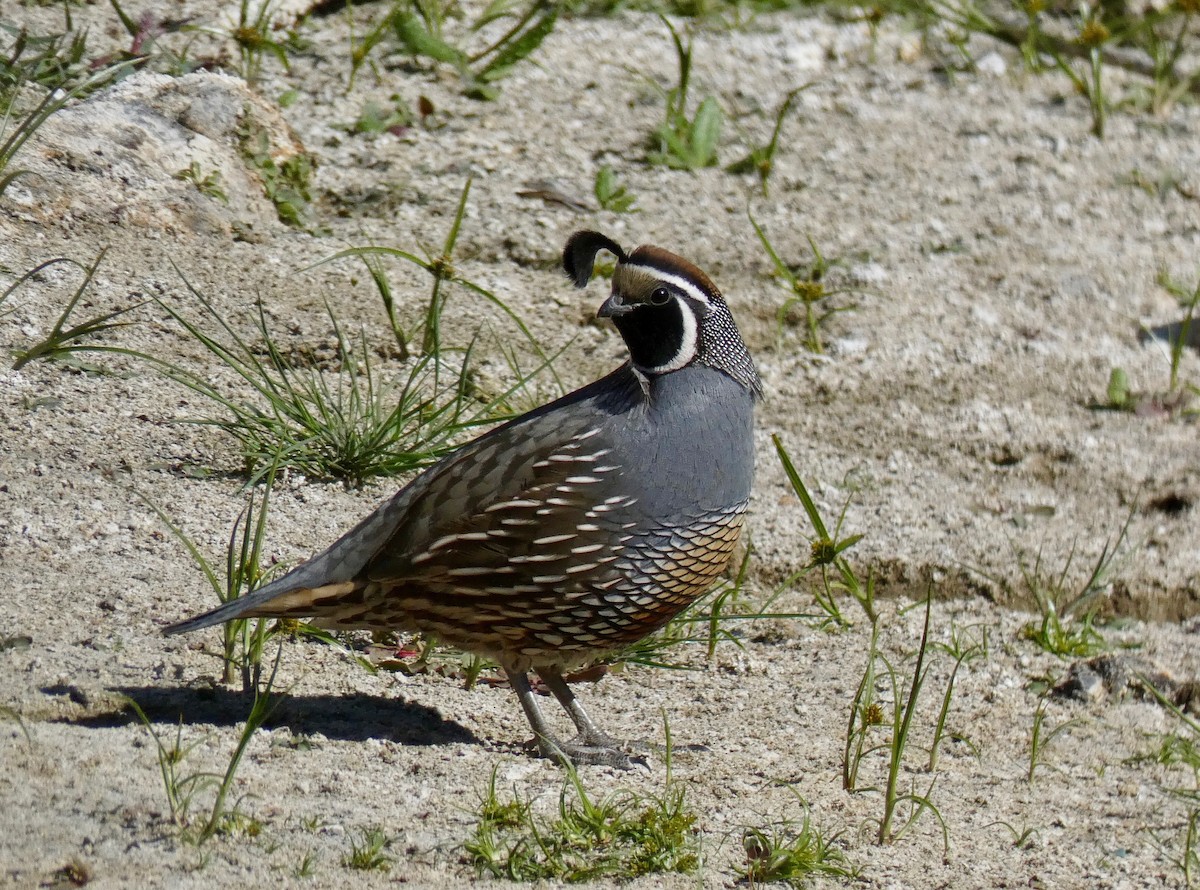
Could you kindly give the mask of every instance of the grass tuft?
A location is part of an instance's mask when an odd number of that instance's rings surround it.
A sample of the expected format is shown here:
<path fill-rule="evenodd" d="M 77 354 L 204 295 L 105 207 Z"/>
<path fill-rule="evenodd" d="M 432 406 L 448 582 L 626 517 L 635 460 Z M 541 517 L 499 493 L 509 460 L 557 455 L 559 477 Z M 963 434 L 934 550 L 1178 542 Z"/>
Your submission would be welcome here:
<path fill-rule="evenodd" d="M 794 267 L 784 262 L 763 229 L 750 214 L 750 222 L 773 266 L 773 274 L 791 295 L 781 304 L 776 313 L 779 345 L 781 349 L 784 329 L 790 324 L 794 310 L 801 309 L 804 333 L 803 344 L 806 349 L 817 354 L 824 353 L 824 342 L 821 331 L 824 325 L 837 314 L 856 310 L 857 306 L 832 299 L 853 292 L 848 287 L 829 287 L 828 274 L 839 261 L 826 259 L 811 236 L 806 236 L 814 258 L 808 265 Z"/>
<path fill-rule="evenodd" d="M 348 868 L 361 871 L 390 871 L 396 860 L 385 852 L 394 841 L 378 826 L 361 830 L 357 839 L 351 838 L 351 851 L 343 860 L 343 864 Z"/>
<path fill-rule="evenodd" d="M 1086 658 L 1109 649 L 1110 645 L 1096 625 L 1096 610 L 1102 597 L 1111 589 L 1116 571 L 1116 561 L 1134 515 L 1132 510 L 1114 542 L 1106 542 L 1089 575 L 1081 586 L 1075 587 L 1068 581 L 1075 554 L 1073 546 L 1059 573 L 1055 574 L 1044 569 L 1040 548 L 1031 566 L 1024 557 L 1020 557 L 1020 568 L 1025 588 L 1036 604 L 1040 617 L 1024 625 L 1021 631 L 1022 638 L 1031 641 L 1045 651 L 1061 658 Z"/>
<path fill-rule="evenodd" d="M 669 766 L 666 787 L 662 796 L 621 790 L 598 801 L 591 799 L 574 769 L 570 770 L 559 796 L 557 815 L 548 818 L 535 813 L 532 802 L 515 796 L 503 801 L 497 793 L 495 768 L 482 800 L 475 832 L 464 848 L 468 859 L 481 875 L 526 882 L 555 880 L 573 883 L 606 879 L 629 880 L 645 875 L 674 872 L 692 874 L 700 868 L 700 836 L 695 826 L 698 817 L 686 806 L 684 787 L 671 781 Z"/>
<path fill-rule="evenodd" d="M 647 160 L 652 164 L 693 171 L 717 164 L 717 151 L 723 115 L 717 100 L 711 96 L 705 97 L 696 109 L 694 116 L 689 116 L 687 109 L 691 77 L 693 49 L 690 34 L 686 43 L 672 24 L 664 17 L 659 17 L 670 33 L 678 66 L 678 79 L 675 85 L 665 91 L 665 105 L 663 122 L 653 132 Z"/>
<path fill-rule="evenodd" d="M 752 887 L 762 884 L 783 884 L 795 888 L 806 888 L 813 879 L 821 877 L 856 878 L 860 870 L 850 863 L 837 845 L 838 835 L 826 837 L 820 829 L 813 824 L 807 804 L 802 801 L 803 814 L 799 821 L 790 820 L 764 828 L 744 828 L 742 835 L 742 847 L 746 855 L 741 878 Z"/>
<path fill-rule="evenodd" d="M 107 346 L 91 342 L 92 338 L 132 323 L 117 320 L 145 304 L 140 303 L 69 325 L 72 314 L 88 289 L 107 252 L 105 248 L 88 267 L 73 260 L 62 257 L 46 261 L 21 276 L 0 295 L 0 305 L 19 287 L 45 270 L 57 264 L 73 265 L 84 273 L 83 279 L 59 316 L 48 335 L 38 342 L 16 353 L 12 369 L 17 371 L 34 360 L 73 362 L 84 371 L 99 371 L 94 366 L 79 364 L 78 355 L 85 352 L 110 352 L 138 357 L 138 352 L 118 347 Z"/>

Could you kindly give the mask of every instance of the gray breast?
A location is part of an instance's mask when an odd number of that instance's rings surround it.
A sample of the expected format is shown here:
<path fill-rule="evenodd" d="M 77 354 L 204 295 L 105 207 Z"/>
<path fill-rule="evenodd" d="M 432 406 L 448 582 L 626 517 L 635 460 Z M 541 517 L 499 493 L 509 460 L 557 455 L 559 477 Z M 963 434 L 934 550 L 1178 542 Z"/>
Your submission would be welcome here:
<path fill-rule="evenodd" d="M 723 372 L 696 365 L 652 379 L 648 401 L 639 409 L 628 412 L 612 434 L 616 456 L 625 467 L 630 494 L 637 493 L 639 512 L 648 518 L 662 520 L 715 513 L 745 502 L 750 496 L 754 470 L 752 422 L 753 395 Z"/>

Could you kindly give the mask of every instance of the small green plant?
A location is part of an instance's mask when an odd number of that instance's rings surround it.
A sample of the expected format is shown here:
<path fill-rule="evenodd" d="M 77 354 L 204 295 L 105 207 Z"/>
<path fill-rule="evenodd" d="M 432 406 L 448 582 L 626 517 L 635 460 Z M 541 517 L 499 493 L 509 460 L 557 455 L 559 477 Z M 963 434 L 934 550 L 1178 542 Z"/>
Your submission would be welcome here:
<path fill-rule="evenodd" d="M 860 787 L 859 771 L 868 756 L 881 751 L 886 754 L 886 777 L 883 789 L 884 809 L 878 824 L 877 840 L 880 844 L 901 838 L 927 811 L 934 816 L 941 827 L 945 851 L 949 849 L 948 830 L 940 811 L 931 798 L 936 775 L 923 792 L 917 789 L 901 790 L 899 783 L 911 741 L 918 704 L 931 667 L 926 660 L 932 649 L 941 648 L 954 658 L 954 666 L 944 689 L 929 748 L 928 771 L 936 768 L 937 752 L 944 738 L 959 668 L 980 653 L 979 645 L 954 632 L 950 643 L 936 648 L 930 641 L 932 588 L 926 593 L 923 628 L 909 675 L 902 670 L 902 664 L 885 655 L 880 646 L 882 616 L 876 604 L 873 580 L 861 581 L 843 553 L 862 537 L 838 539 L 842 522 L 840 517 L 835 535 L 831 535 L 815 504 L 777 435 L 774 442 L 780 461 L 814 528 L 811 567 L 822 567 L 822 587 L 818 597 L 831 623 L 842 628 L 848 624 L 837 605 L 838 594 L 848 594 L 862 609 L 871 624 L 866 663 L 850 705 L 843 751 L 843 787 L 849 791 L 878 791 L 879 787 Z M 891 735 L 885 744 L 872 743 L 878 727 L 890 725 Z M 891 718 L 887 717 L 887 703 L 879 699 L 878 687 L 890 690 Z"/>
<path fill-rule="evenodd" d="M 1200 876 L 1200 752 L 1200 723 L 1191 715 L 1186 713 L 1146 676 L 1138 675 L 1140 685 L 1179 723 L 1179 729 L 1162 736 L 1158 749 L 1134 760 L 1152 760 L 1168 766 L 1178 764 L 1188 767 L 1192 773 L 1190 786 L 1167 787 L 1165 791 L 1184 804 L 1182 839 L 1163 838 L 1158 832 L 1150 832 L 1152 837 L 1164 854 L 1182 873 L 1185 887 L 1193 887 Z"/>
<path fill-rule="evenodd" d="M 761 884 L 785 884 L 794 888 L 806 888 L 813 878 L 822 877 L 856 878 L 860 870 L 848 862 L 843 852 L 837 845 L 838 835 L 827 837 L 813 824 L 807 803 L 801 800 L 803 814 L 799 821 L 790 820 L 764 828 L 744 828 L 742 835 L 742 845 L 745 855 L 742 878 L 751 888 Z"/>
<path fill-rule="evenodd" d="M 1032 641 L 1045 651 L 1063 658 L 1089 657 L 1107 650 L 1110 645 L 1095 624 L 1096 607 L 1099 599 L 1110 589 L 1114 581 L 1118 553 L 1126 539 L 1133 516 L 1131 511 L 1114 542 L 1106 542 L 1086 580 L 1077 589 L 1070 584 L 1069 575 L 1076 555 L 1073 545 L 1060 572 L 1054 575 L 1043 568 L 1041 548 L 1031 564 L 1019 554 L 1020 568 L 1025 589 L 1035 602 L 1040 617 L 1024 626 L 1021 631 L 1022 638 Z"/>
<path fill-rule="evenodd" d="M 763 197 L 768 197 L 768 181 L 774 167 L 774 158 L 777 151 L 783 124 L 796 96 L 812 85 L 807 84 L 789 92 L 776 112 L 774 125 L 771 136 L 765 145 L 752 147 L 747 156 L 727 166 L 725 171 L 736 174 L 746 174 L 753 173 L 758 176 Z"/>
<path fill-rule="evenodd" d="M 860 605 L 871 624 L 877 624 L 878 614 L 875 606 L 873 578 L 869 577 L 865 583 L 861 581 L 843 554 L 861 540 L 862 535 L 841 536 L 841 531 L 849 501 L 844 506 L 831 534 L 816 505 L 779 437 L 772 435 L 775 449 L 793 491 L 799 499 L 814 531 L 814 536 L 810 542 L 810 561 L 795 577 L 817 571 L 819 584 L 813 590 L 814 600 L 823 614 L 822 626 L 842 629 L 850 626 L 852 622 L 843 615 L 838 600 L 842 594 L 847 594 Z"/>
<path fill-rule="evenodd" d="M 604 165 L 597 170 L 594 183 L 594 194 L 599 206 L 603 210 L 619 213 L 636 212 L 636 197 L 627 191 L 626 186 L 618 181 L 614 172 L 610 166 Z"/>
<path fill-rule="evenodd" d="M 222 186 L 222 178 L 220 172 L 215 170 L 205 174 L 197 161 L 192 161 L 189 167 L 177 171 L 172 177 L 177 180 L 190 182 L 204 195 L 214 198 L 228 205 L 228 197 Z"/>
<path fill-rule="evenodd" d="M 242 156 L 259 174 L 266 197 L 274 204 L 279 220 L 287 225 L 298 228 L 306 228 L 309 224 L 310 205 L 312 200 L 311 181 L 316 169 L 316 162 L 313 156 L 303 152 L 291 154 L 279 160 L 274 156 L 267 131 L 247 120 L 240 133 Z"/>
<path fill-rule="evenodd" d="M 386 853 L 393 840 L 378 826 L 361 830 L 358 839 L 351 839 L 351 851 L 343 860 L 343 864 L 349 868 L 362 871 L 389 871 L 395 863 L 395 859 Z"/>
<path fill-rule="evenodd" d="M 388 132 L 398 134 L 413 124 L 415 117 L 413 110 L 398 94 L 393 94 L 388 105 L 370 101 L 365 103 L 356 120 L 346 128 L 350 133 L 358 135 L 376 135 Z"/>
<path fill-rule="evenodd" d="M 651 145 L 647 160 L 652 164 L 693 171 L 717 164 L 717 150 L 722 122 L 722 111 L 716 99 L 710 95 L 702 100 L 692 118 L 687 114 L 692 61 L 692 45 L 690 35 L 686 44 L 670 22 L 662 18 L 671 35 L 679 70 L 678 81 L 673 87 L 665 91 L 665 108 L 663 121 L 652 134 Z"/>
<path fill-rule="evenodd" d="M 248 745 L 256 732 L 262 727 L 282 698 L 282 695 L 272 695 L 273 687 L 283 650 L 281 643 L 277 648 L 270 673 L 267 678 L 253 689 L 252 705 L 234 751 L 217 787 L 217 791 L 209 817 L 200 830 L 197 842 L 202 843 L 218 833 L 239 827 L 248 828 L 247 833 L 258 834 L 256 820 L 248 820 L 239 812 L 240 802 L 235 803 L 232 809 L 227 809 L 225 803 Z"/>
<path fill-rule="evenodd" d="M 262 568 L 262 554 L 268 522 L 270 496 L 278 464 L 271 464 L 261 494 L 252 488 L 248 494 L 246 504 L 234 523 L 227 543 L 224 572 L 221 576 L 200 549 L 160 507 L 139 491 L 138 496 L 156 515 L 189 552 L 221 603 L 229 602 L 251 592 L 265 582 L 268 573 Z M 223 644 L 222 648 L 223 682 L 229 685 L 239 673 L 244 693 L 261 687 L 261 663 L 268 622 L 261 619 L 239 619 L 222 624 Z"/>
<path fill-rule="evenodd" d="M 136 62 L 132 60 L 109 63 L 98 62 L 93 69 L 85 58 L 87 34 L 79 33 L 38 37 L 0 21 L 0 31 L 6 32 L 14 39 L 7 58 L 0 58 L 0 197 L 13 182 L 28 171 L 12 168 L 12 162 L 25 144 L 49 118 L 72 102 L 116 81 L 134 69 Z M 41 94 L 28 105 L 28 93 Z"/>
<path fill-rule="evenodd" d="M 1192 329 L 1197 309 L 1200 305 L 1200 277 L 1194 288 L 1189 289 L 1177 283 L 1164 271 L 1160 271 L 1157 281 L 1175 297 L 1185 311 L 1184 317 L 1170 339 L 1170 371 L 1168 392 L 1172 394 L 1186 392 L 1191 395 L 1200 394 L 1200 388 L 1190 384 L 1183 384 L 1180 377 L 1180 368 L 1185 349 L 1196 340 Z"/>
<path fill-rule="evenodd" d="M 1186 813 L 1181 849 L 1174 863 L 1182 873 L 1187 889 L 1195 886 L 1200 870 L 1200 807 L 1193 806 Z"/>
<path fill-rule="evenodd" d="M 1106 401 L 1103 407 L 1119 411 L 1136 411 L 1140 401 L 1131 390 L 1130 384 L 1127 372 L 1119 367 L 1115 367 L 1111 370 L 1106 390 Z"/>
<path fill-rule="evenodd" d="M 325 263 L 353 256 L 364 262 L 381 296 L 399 348 L 404 356 L 409 353 L 411 337 L 399 321 L 394 296 L 379 260 L 390 258 L 398 259 L 417 266 L 430 275 L 433 280 L 420 327 L 421 335 L 420 351 L 435 361 L 434 371 L 439 370 L 442 351 L 441 320 L 453 288 L 462 289 L 495 307 L 514 324 L 541 363 L 535 374 L 548 368 L 553 375 L 552 358 L 547 356 L 520 316 L 494 293 L 460 274 L 454 265 L 454 254 L 466 212 L 471 185 L 468 179 L 460 195 L 452 222 L 440 250 L 424 249 L 424 257 L 403 250 L 378 246 L 352 248 L 338 253 L 320 262 Z"/>
<path fill-rule="evenodd" d="M 73 260 L 61 257 L 44 262 L 21 276 L 0 295 L 0 305 L 19 287 L 49 268 L 59 264 L 74 266 L 83 272 L 84 277 L 46 337 L 26 349 L 17 351 L 12 369 L 17 370 L 36 360 L 72 361 L 81 353 L 97 353 L 104 352 L 133 355 L 138 353 L 124 348 L 98 344 L 90 341 L 98 335 L 133 323 L 118 319 L 145 304 L 139 303 L 67 326 L 72 314 L 88 289 L 107 252 L 107 248 L 100 252 L 90 266 L 85 266 Z M 79 365 L 83 370 L 94 371 L 100 370 L 90 365 Z"/>
<path fill-rule="evenodd" d="M 182 722 L 173 743 L 165 743 L 140 707 L 130 699 L 128 703 L 149 731 L 154 742 L 172 819 L 183 831 L 183 839 L 199 846 L 218 834 L 240 831 L 255 836 L 261 829 L 261 823 L 240 811 L 240 799 L 229 808 L 227 801 L 243 757 L 252 738 L 269 717 L 281 698 L 271 694 L 282 652 L 281 646 L 277 651 L 271 672 L 261 686 L 254 689 L 251 707 L 234 751 L 223 774 L 193 773 L 184 775 L 181 768 L 188 754 L 196 748 L 202 740 L 183 746 L 182 741 Z M 197 794 L 215 788 L 212 805 L 201 825 L 193 823 L 189 815 Z"/>
<path fill-rule="evenodd" d="M 301 879 L 313 877 L 316 872 L 316 865 L 319 859 L 318 854 L 314 851 L 310 850 L 305 852 L 298 863 L 297 863 L 293 872 L 294 876 Z"/>
<path fill-rule="evenodd" d="M 1015 849 L 1022 850 L 1030 849 L 1038 838 L 1039 834 L 1038 829 L 1024 825 L 1019 829 L 1007 821 L 999 820 L 988 824 L 985 828 L 1000 826 L 1007 830 L 1012 840 L 1012 845 Z"/>
<path fill-rule="evenodd" d="M 1088 99 L 1092 120 L 1091 133 L 1099 138 L 1103 138 L 1109 102 L 1104 93 L 1103 74 L 1103 48 L 1111 39 L 1112 33 L 1101 19 L 1101 7 L 1081 2 L 1079 23 L 1076 42 L 1086 53 L 1085 65 L 1082 71 L 1076 69 L 1069 58 L 1052 48 L 1048 50 L 1055 64 L 1069 79 L 1077 91 Z"/>
<path fill-rule="evenodd" d="M 1164 270 L 1159 270 L 1156 282 L 1175 297 L 1184 311 L 1183 317 L 1180 321 L 1143 331 L 1143 335 L 1154 340 L 1165 340 L 1168 346 L 1169 374 L 1166 389 L 1147 392 L 1133 391 L 1126 371 L 1120 368 L 1112 368 L 1104 402 L 1092 404 L 1093 408 L 1189 418 L 1197 413 L 1192 403 L 1200 393 L 1200 386 L 1181 377 L 1183 358 L 1189 348 L 1195 349 L 1200 343 L 1195 324 L 1197 310 L 1200 306 L 1200 279 L 1194 288 L 1178 283 Z"/>
<path fill-rule="evenodd" d="M 775 276 L 791 294 L 775 312 L 781 349 L 784 331 L 794 310 L 801 309 L 803 313 L 804 347 L 811 352 L 819 354 L 824 353 L 824 343 L 821 332 L 822 327 L 836 314 L 856 310 L 855 304 L 840 304 L 831 299 L 852 292 L 849 288 L 828 286 L 828 273 L 836 263 L 825 258 L 810 235 L 806 237 L 813 254 L 813 261 L 805 266 L 792 267 L 783 261 L 763 229 L 750 214 L 750 222 L 772 264 Z"/>
<path fill-rule="evenodd" d="M 670 740 L 668 731 L 666 788 L 661 796 L 626 791 L 616 792 L 596 802 L 588 795 L 577 773 L 570 768 L 560 795 L 556 818 L 536 815 L 530 801 L 516 798 L 502 802 L 497 793 L 495 769 L 481 803 L 479 818 L 473 837 L 463 846 L 468 860 L 482 875 L 517 881 L 562 881 L 573 883 L 606 879 L 627 880 L 644 875 L 671 872 L 694 874 L 700 865 L 700 839 L 695 827 L 697 816 L 686 807 L 684 788 L 670 779 Z"/>
<path fill-rule="evenodd" d="M 470 31 L 479 34 L 493 25 L 503 22 L 507 24 L 496 39 L 476 50 L 470 51 L 451 43 L 446 34 L 445 22 L 452 4 L 443 4 L 438 0 L 415 0 L 411 3 L 394 3 L 387 14 L 357 42 L 352 39 L 350 82 L 352 86 L 357 73 L 377 47 L 390 39 L 398 50 L 416 57 L 451 66 L 457 71 L 467 97 L 483 100 L 493 100 L 499 96 L 498 83 L 508 75 L 516 65 L 529 58 L 553 31 L 562 6 L 557 0 L 532 0 L 522 8 L 510 0 L 492 0 L 470 26 Z"/>
<path fill-rule="evenodd" d="M 196 27 L 194 30 L 222 39 L 232 40 L 237 47 L 238 59 L 235 71 L 250 86 L 256 86 L 261 76 L 264 56 L 273 56 L 285 70 L 290 71 L 289 53 L 304 45 L 296 33 L 288 32 L 284 40 L 277 39 L 273 36 L 277 29 L 275 20 L 277 11 L 274 0 L 263 0 L 257 4 L 247 0 L 239 0 L 237 7 L 237 20 L 226 30 L 210 27 Z"/>
<path fill-rule="evenodd" d="M 884 797 L 884 814 L 880 822 L 877 838 L 880 843 L 889 842 L 899 838 L 911 828 L 925 811 L 931 812 L 941 825 L 945 852 L 949 850 L 948 829 L 938 809 L 929 798 L 937 777 L 931 780 L 926 791 L 919 793 L 914 789 L 901 794 L 898 784 L 920 695 L 929 670 L 925 662 L 928 650 L 932 595 L 931 587 L 926 596 L 922 633 L 916 654 L 907 696 L 901 698 L 901 685 L 897 670 L 888 658 L 880 653 L 878 657 L 884 666 L 892 694 L 892 735 L 887 747 L 888 766 Z M 934 739 L 939 741 L 953 687 L 952 681 L 947 690 Z M 895 828 L 895 820 L 903 803 L 909 806 L 900 826 Z"/>
<path fill-rule="evenodd" d="M 1034 713 L 1030 744 L 1029 766 L 1027 772 L 1027 782 L 1032 785 L 1035 780 L 1037 768 L 1045 764 L 1045 755 L 1049 746 L 1059 737 L 1081 722 L 1078 718 L 1070 719 L 1058 724 L 1052 728 L 1047 728 L 1046 721 L 1046 700 L 1043 696 L 1039 700 Z"/>
<path fill-rule="evenodd" d="M 158 762 L 167 798 L 171 822 L 182 828 L 188 824 L 192 803 L 198 793 L 215 785 L 218 778 L 214 773 L 198 773 L 182 774 L 182 766 L 190 753 L 206 740 L 199 738 L 187 744 L 183 743 L 183 722 L 180 718 L 173 742 L 165 742 L 145 713 L 131 698 L 126 702 L 149 732 L 155 745 Z"/>
<path fill-rule="evenodd" d="M 968 664 L 977 658 L 987 658 L 989 647 L 989 629 L 985 626 L 979 629 L 978 639 L 967 630 L 952 625 L 949 643 L 930 643 L 931 647 L 938 649 L 948 655 L 953 661 L 953 667 L 944 689 L 942 703 L 936 720 L 932 741 L 929 748 L 929 759 L 926 768 L 928 772 L 934 772 L 937 767 L 940 747 L 947 734 L 947 721 L 959 670 L 964 664 Z M 955 734 L 951 737 L 961 741 L 967 741 L 963 735 Z"/>

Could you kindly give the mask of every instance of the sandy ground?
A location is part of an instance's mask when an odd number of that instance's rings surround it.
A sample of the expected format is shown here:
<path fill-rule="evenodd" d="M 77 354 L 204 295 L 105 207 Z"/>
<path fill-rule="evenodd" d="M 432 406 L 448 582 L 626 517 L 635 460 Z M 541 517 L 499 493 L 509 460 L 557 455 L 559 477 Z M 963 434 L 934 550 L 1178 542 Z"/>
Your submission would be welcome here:
<path fill-rule="evenodd" d="M 1092 411 L 1116 365 L 1143 394 L 1166 390 L 1170 359 L 1138 329 L 1178 318 L 1176 300 L 1155 282 L 1159 270 L 1194 286 L 1200 270 L 1200 110 L 1184 105 L 1162 119 L 1116 112 L 1103 142 L 1089 135 L 1088 107 L 1061 76 L 1032 76 L 1007 51 L 977 43 L 978 71 L 952 71 L 910 31 L 888 24 L 873 44 L 864 25 L 776 14 L 697 33 L 692 102 L 712 93 L 728 113 L 719 156 L 728 163 L 765 138 L 785 93 L 807 83 L 784 127 L 768 198 L 751 177 L 648 167 L 642 157 L 675 67 L 664 25 L 641 14 L 561 21 L 534 60 L 517 68 L 491 104 L 463 98 L 455 75 L 385 55 L 347 91 L 349 23 L 342 14 L 309 22 L 289 73 L 267 58 L 258 88 L 203 71 L 177 80 L 146 72 L 53 117 L 18 159 L 31 172 L 0 197 L 0 287 L 52 257 L 105 258 L 79 310 L 80 318 L 154 298 L 194 313 L 185 279 L 249 336 L 259 299 L 273 328 L 294 348 L 329 348 L 333 334 L 324 306 L 379 347 L 381 368 L 399 371 L 379 300 L 360 263 L 313 264 L 344 248 L 377 243 L 412 251 L 441 244 L 465 181 L 473 179 L 457 268 L 512 304 L 550 351 L 565 347 L 558 374 L 573 388 L 621 361 L 620 338 L 589 320 L 604 288 L 575 293 L 553 266 L 567 234 L 598 227 L 628 246 L 653 242 L 695 260 L 725 291 L 764 375 L 748 599 L 760 603 L 808 559 L 807 523 L 772 450 L 779 434 L 829 518 L 847 502 L 845 532 L 865 535 L 850 557 L 880 584 L 886 652 L 898 659 L 916 648 L 921 611 L 905 608 L 933 585 L 933 639 L 987 632 L 988 652 L 960 669 L 940 762 L 930 774 L 925 751 L 953 662 L 935 653 L 902 786 L 931 791 L 950 838 L 928 814 L 897 842 L 874 843 L 883 796 L 841 788 L 842 747 L 850 702 L 866 662 L 867 625 L 835 633 L 793 618 L 748 624 L 706 664 L 700 646 L 679 652 L 697 671 L 627 669 L 580 691 L 610 733 L 662 741 L 664 718 L 681 749 L 672 768 L 698 818 L 705 858 L 698 877 L 645 877 L 634 886 L 729 886 L 738 880 L 743 828 L 772 826 L 809 812 L 873 887 L 1179 887 L 1188 805 L 1168 789 L 1196 786 L 1190 770 L 1139 760 L 1179 724 L 1157 704 L 1118 686 L 1081 700 L 1046 699 L 1045 728 L 1073 721 L 1045 750 L 1034 783 L 1026 778 L 1039 695 L 1072 667 L 1021 637 L 1030 601 L 1022 566 L 1078 584 L 1129 519 L 1101 605 L 1106 637 L 1140 667 L 1182 682 L 1198 676 L 1199 467 L 1195 424 L 1176 415 Z M 213 604 L 200 570 L 137 493 L 157 503 L 216 561 L 244 501 L 233 443 L 213 428 L 178 423 L 207 409 L 202 400 L 131 358 L 85 354 L 104 374 L 43 362 L 0 374 L 0 666 L 0 883 L 21 887 L 65 885 L 68 865 L 99 886 L 459 886 L 475 878 L 462 853 L 489 779 L 550 811 L 563 783 L 559 768 L 522 754 L 527 729 L 509 689 L 437 675 L 370 674 L 341 652 L 313 643 L 286 643 L 277 684 L 291 693 L 248 748 L 233 793 L 261 830 L 190 845 L 171 822 L 152 738 L 121 698 L 138 701 L 162 737 L 191 747 L 183 771 L 223 771 L 249 706 L 240 691 L 217 685 L 216 636 L 163 639 L 160 627 Z M 275 492 L 267 557 L 290 563 L 318 550 L 394 489 L 394 479 L 354 490 L 291 476 Z M 789 263 L 810 262 L 809 236 L 835 265 L 829 282 L 846 289 L 823 357 L 804 351 L 797 326 L 775 324 L 785 297 L 747 219 L 748 207 Z M 303 147 L 318 160 L 309 232 L 282 225 L 238 147 L 247 120 L 267 132 L 280 158 Z M 0 346 L 18 351 L 48 332 L 81 276 L 60 264 L 17 289 L 0 308 Z M 229 388 L 234 382 L 151 302 L 107 340 L 182 362 Z M 495 338 L 516 342 L 510 325 L 460 290 L 447 308 L 447 336 L 461 345 L 485 322 L 484 385 L 505 380 Z M 434 106 L 426 123 L 372 137 L 345 131 L 366 103 L 394 95 Z M 663 762 L 630 772 L 583 768 L 589 791 L 663 791 Z M 595 170 L 609 163 L 639 201 L 635 215 L 588 210 Z M 356 872 L 342 864 L 355 840 L 375 826 L 394 839 L 390 872 Z M 398 262 L 387 267 L 404 318 L 418 318 L 429 281 Z M 126 43 L 105 4 L 77 11 L 97 47 Z M 173 176 L 192 162 L 221 174 L 228 205 Z M 804 583 L 785 589 L 774 609 L 811 613 L 812 595 Z M 58 28 L 62 11 L 12 7 L 3 17 Z M 583 208 L 522 194 L 546 178 Z M 187 3 L 172 11 L 220 26 L 217 4 Z M 863 786 L 883 783 L 881 751 L 863 761 Z M 1145 85 L 1112 72 L 1110 94 L 1130 97 Z M 1196 356 L 1184 356 L 1182 379 L 1200 380 Z M 554 394 L 543 380 L 530 399 Z"/>

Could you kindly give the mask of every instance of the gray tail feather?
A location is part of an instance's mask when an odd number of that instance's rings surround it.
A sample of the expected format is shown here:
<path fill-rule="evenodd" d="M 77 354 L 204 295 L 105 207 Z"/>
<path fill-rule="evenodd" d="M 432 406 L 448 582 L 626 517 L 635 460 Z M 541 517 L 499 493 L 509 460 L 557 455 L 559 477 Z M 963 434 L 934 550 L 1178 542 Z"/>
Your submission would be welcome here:
<path fill-rule="evenodd" d="M 277 597 L 296 590 L 316 586 L 313 569 L 315 560 L 301 565 L 267 585 L 248 594 L 226 602 L 212 610 L 165 627 L 161 632 L 165 635 L 174 635 L 202 629 L 243 617 L 248 617 Z"/>
<path fill-rule="evenodd" d="M 257 618 L 265 613 L 258 610 L 275 598 L 302 589 L 313 589 L 348 581 L 357 575 L 394 530 L 397 519 L 406 507 L 406 488 L 359 523 L 326 550 L 260 589 L 224 604 L 208 612 L 168 626 L 162 632 L 167 635 L 186 633 L 257 613 Z"/>
<path fill-rule="evenodd" d="M 282 592 L 272 584 L 246 595 L 226 602 L 220 606 L 209 611 L 185 620 L 170 625 L 162 629 L 163 635 L 176 635 L 210 627 L 244 616 Z"/>

